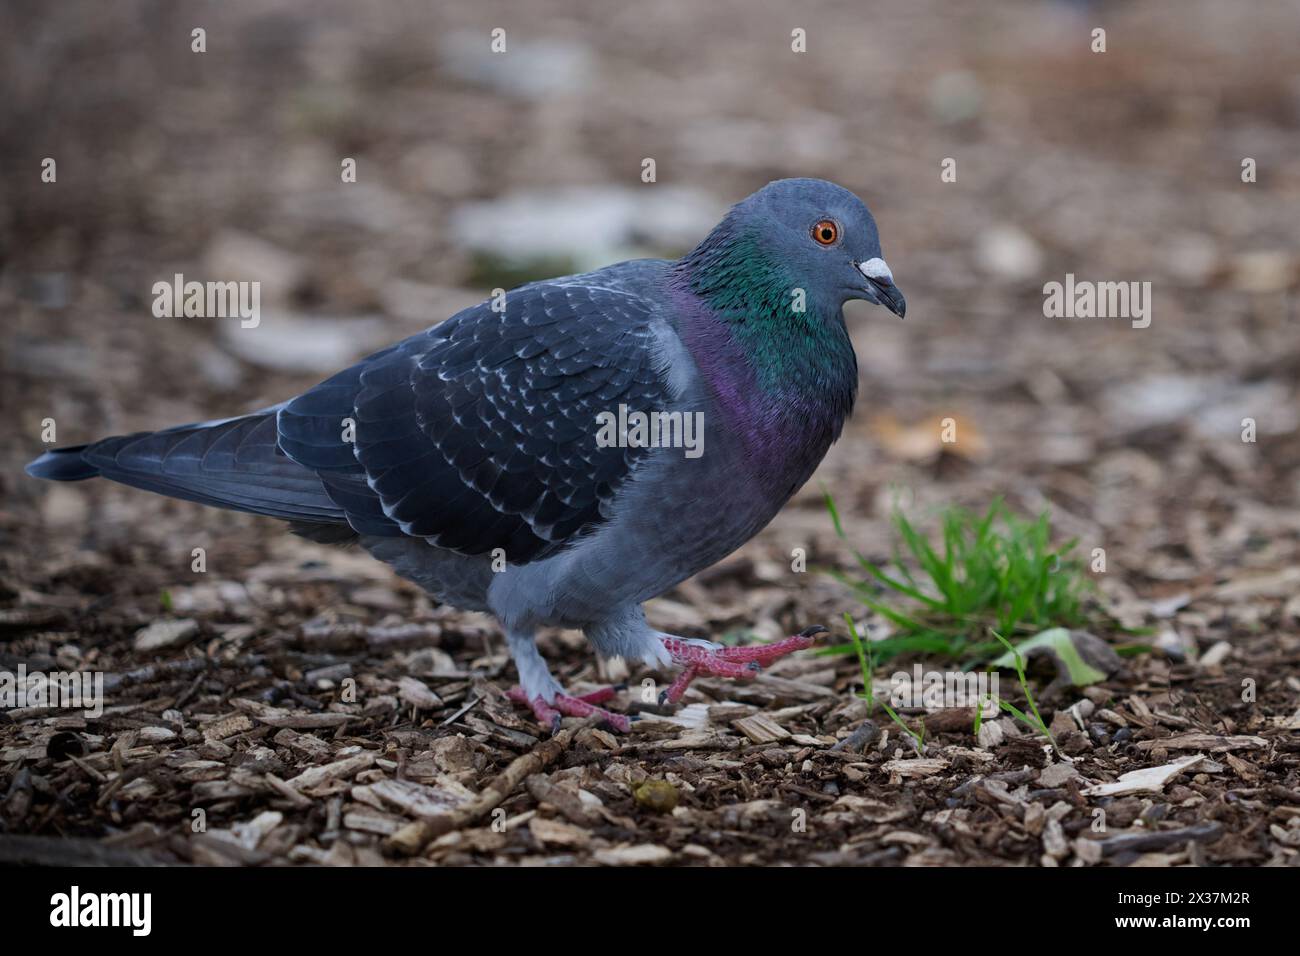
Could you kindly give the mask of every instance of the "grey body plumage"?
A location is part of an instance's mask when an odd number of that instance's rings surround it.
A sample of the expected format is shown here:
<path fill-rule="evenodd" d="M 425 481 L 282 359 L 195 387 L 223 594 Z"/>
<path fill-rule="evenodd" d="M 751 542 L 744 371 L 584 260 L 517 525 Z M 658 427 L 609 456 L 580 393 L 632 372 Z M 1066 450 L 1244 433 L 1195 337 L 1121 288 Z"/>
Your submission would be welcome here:
<path fill-rule="evenodd" d="M 531 284 L 507 293 L 503 311 L 486 302 L 374 355 L 281 405 L 244 417 L 116 438 L 46 453 L 27 468 L 36 477 L 75 481 L 97 475 L 169 496 L 281 518 L 310 539 L 336 543 L 354 541 L 441 600 L 466 609 L 490 611 L 502 622 L 527 695 L 552 700 L 559 689 L 532 642 L 538 626 L 580 627 L 600 653 L 668 665 L 663 637 L 646 624 L 639 605 L 730 553 L 764 527 L 809 474 L 838 432 L 845 409 L 787 460 L 758 445 L 734 407 L 719 404 L 728 386 L 699 354 L 699 325 L 714 322 L 711 310 L 695 297 L 677 262 L 638 259 L 582 275 Z M 599 413 L 614 413 L 620 404 L 634 410 L 701 414 L 704 454 L 689 458 L 680 447 L 604 447 L 597 439 Z M 850 193 L 815 181 L 789 181 L 801 204 L 823 191 L 840 217 L 870 215 Z M 859 297 L 875 300 L 882 283 L 859 263 L 881 262 L 872 222 L 851 264 L 865 278 Z M 825 321 L 842 323 L 843 277 L 836 272 Z"/>

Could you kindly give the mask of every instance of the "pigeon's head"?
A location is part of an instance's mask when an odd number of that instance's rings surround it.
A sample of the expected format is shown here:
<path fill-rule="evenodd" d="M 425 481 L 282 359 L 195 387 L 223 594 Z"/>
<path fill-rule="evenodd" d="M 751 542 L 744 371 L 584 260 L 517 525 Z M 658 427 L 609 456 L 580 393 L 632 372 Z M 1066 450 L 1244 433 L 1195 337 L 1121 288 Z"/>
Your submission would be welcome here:
<path fill-rule="evenodd" d="M 713 291 L 732 308 L 758 307 L 760 302 L 776 309 L 802 294 L 810 311 L 838 311 L 846 300 L 860 299 L 881 305 L 903 318 L 907 306 L 881 253 L 876 222 L 863 202 L 853 193 L 833 183 L 816 179 L 788 179 L 772 182 L 735 206 L 709 237 L 688 256 L 697 291 Z"/>
<path fill-rule="evenodd" d="M 876 222 L 865 204 L 853 193 L 833 183 L 816 179 L 790 179 L 774 181 L 745 200 L 746 214 L 760 225 L 760 242 L 767 252 L 785 261 L 795 282 L 806 282 L 810 295 L 839 305 L 853 298 L 883 305 L 901 318 L 905 315 L 906 301 L 894 283 L 891 271 L 882 255 Z"/>

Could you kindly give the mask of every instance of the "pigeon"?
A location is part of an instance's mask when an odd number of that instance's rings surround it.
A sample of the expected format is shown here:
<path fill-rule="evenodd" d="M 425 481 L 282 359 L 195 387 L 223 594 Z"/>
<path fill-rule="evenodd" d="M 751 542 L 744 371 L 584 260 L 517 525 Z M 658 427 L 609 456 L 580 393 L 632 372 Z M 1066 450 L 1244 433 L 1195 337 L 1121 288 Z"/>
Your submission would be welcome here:
<path fill-rule="evenodd" d="M 631 717 L 599 706 L 616 695 L 615 687 L 580 696 L 564 693 L 534 643 L 539 627 L 580 629 L 598 654 L 681 672 L 659 697 L 661 705 L 677 704 L 697 675 L 748 680 L 763 667 L 814 642 L 817 626 L 775 643 L 734 647 L 655 631 L 641 605 L 727 556 L 765 527 L 811 475 L 841 431 L 856 398 L 859 371 L 841 308 L 848 299 L 867 300 L 904 317 L 906 304 L 883 257 L 874 216 L 852 192 L 824 180 L 788 179 L 772 182 L 734 206 L 697 246 L 677 261 L 642 259 L 525 285 L 465 310 L 346 369 L 292 399 L 251 414 L 117 437 L 48 451 L 26 467 L 33 477 L 71 482 L 97 476 L 175 498 L 282 519 L 296 533 L 317 542 L 358 545 L 443 603 L 496 616 L 520 678 L 509 694 L 555 730 L 562 716 L 593 717 L 626 732 Z"/>

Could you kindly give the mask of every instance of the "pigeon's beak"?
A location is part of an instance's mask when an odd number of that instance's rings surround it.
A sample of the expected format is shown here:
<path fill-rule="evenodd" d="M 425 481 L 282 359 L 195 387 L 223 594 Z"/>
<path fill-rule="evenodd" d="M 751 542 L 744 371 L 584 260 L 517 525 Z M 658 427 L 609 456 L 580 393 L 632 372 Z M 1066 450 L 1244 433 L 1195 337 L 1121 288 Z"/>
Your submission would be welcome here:
<path fill-rule="evenodd" d="M 873 258 L 859 264 L 858 269 L 867 280 L 867 299 L 884 306 L 901 318 L 905 318 L 906 308 L 905 298 L 894 284 L 892 273 L 885 261 L 880 258 Z"/>

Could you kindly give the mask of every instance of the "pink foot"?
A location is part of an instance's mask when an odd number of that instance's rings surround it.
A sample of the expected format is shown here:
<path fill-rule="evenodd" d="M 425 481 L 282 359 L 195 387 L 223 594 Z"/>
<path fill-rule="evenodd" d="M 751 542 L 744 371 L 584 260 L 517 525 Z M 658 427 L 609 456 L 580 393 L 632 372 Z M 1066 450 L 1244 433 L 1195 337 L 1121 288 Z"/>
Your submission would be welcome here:
<path fill-rule="evenodd" d="M 558 693 L 553 704 L 549 704 L 540 696 L 530 701 L 522 687 L 516 686 L 506 693 L 514 701 L 528 704 L 539 722 L 550 729 L 553 734 L 558 730 L 562 716 L 581 718 L 597 715 L 615 730 L 625 733 L 630 731 L 632 718 L 626 715 L 613 712 L 595 705 L 611 699 L 617 694 L 619 688 L 607 687 L 577 697 Z"/>
<path fill-rule="evenodd" d="M 812 646 L 816 635 L 827 630 L 822 626 L 813 626 L 794 636 L 769 644 L 738 647 L 707 648 L 675 638 L 666 638 L 663 642 L 675 663 L 684 667 L 683 671 L 660 696 L 660 704 L 675 704 L 680 700 L 693 680 L 701 675 L 738 679 L 753 679 L 763 667 L 786 655 Z"/>

